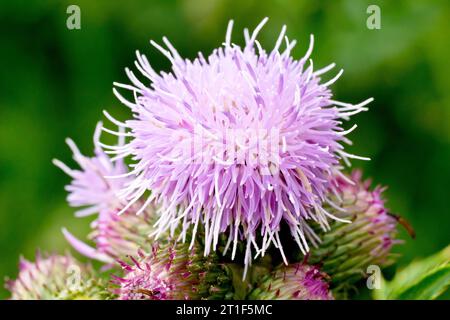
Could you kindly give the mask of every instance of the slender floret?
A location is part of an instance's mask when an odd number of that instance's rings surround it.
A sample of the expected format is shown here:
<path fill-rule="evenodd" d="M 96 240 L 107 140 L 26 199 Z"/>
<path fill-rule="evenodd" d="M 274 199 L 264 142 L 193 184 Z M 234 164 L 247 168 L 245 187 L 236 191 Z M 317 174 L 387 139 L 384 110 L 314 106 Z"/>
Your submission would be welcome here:
<path fill-rule="evenodd" d="M 58 160 L 54 160 L 54 164 L 58 166 L 73 179 L 66 189 L 69 193 L 67 200 L 71 206 L 84 208 L 76 212 L 76 216 L 82 217 L 98 213 L 97 219 L 92 224 L 93 231 L 89 237 L 97 244 L 95 249 L 74 237 L 68 230 L 63 229 L 64 235 L 74 248 L 88 257 L 112 264 L 115 259 L 130 254 L 134 254 L 139 247 L 149 242 L 149 235 L 153 229 L 152 224 L 156 221 L 152 221 L 152 208 L 148 207 L 140 216 L 135 215 L 138 207 L 131 208 L 121 215 L 117 214 L 123 206 L 116 194 L 130 179 L 127 175 L 128 169 L 124 163 L 123 159 L 112 160 L 104 153 L 99 144 L 99 139 L 102 127 L 99 122 L 94 135 L 95 157 L 87 157 L 81 154 L 72 139 L 67 139 L 67 143 L 72 150 L 74 159 L 80 166 L 79 170 L 71 169 Z M 123 144 L 123 139 L 120 140 L 118 145 Z"/>
<path fill-rule="evenodd" d="M 274 270 L 273 273 L 265 277 L 261 282 L 258 287 L 254 289 L 250 295 L 250 299 L 259 300 L 332 300 L 333 296 L 329 289 L 326 274 L 322 273 L 317 267 L 308 265 L 303 263 L 296 263 L 288 266 L 281 266 Z"/>
<path fill-rule="evenodd" d="M 121 287 L 117 291 L 120 300 L 187 300 L 210 299 L 229 299 L 233 297 L 231 271 L 227 269 L 225 265 L 220 264 L 214 254 L 204 258 L 196 245 L 190 250 L 187 244 L 168 243 L 161 245 L 155 243 L 150 253 L 145 253 L 140 249 L 137 258 L 132 258 L 134 264 L 130 264 L 120 261 L 125 273 L 125 277 L 115 277 L 114 281 Z"/>
<path fill-rule="evenodd" d="M 113 297 L 102 284 L 101 280 L 92 278 L 95 276 L 90 266 L 82 264 L 69 255 L 48 255 L 42 256 L 38 253 L 35 262 L 29 262 L 22 257 L 19 266 L 19 274 L 16 280 L 8 280 L 5 287 L 12 293 L 10 299 L 15 300 L 92 300 L 107 299 Z"/>
<path fill-rule="evenodd" d="M 232 20 L 228 27 L 225 43 L 206 58 L 201 54 L 192 61 L 182 58 L 166 38 L 162 38 L 167 49 L 151 41 L 172 63 L 172 72 L 157 74 L 144 56 L 137 52 L 136 68 L 150 81 L 150 85 L 143 84 L 129 69 L 125 70 L 133 85 L 117 83 L 113 93 L 133 112 L 133 119 L 122 123 L 104 113 L 112 122 L 125 130 L 130 138 L 123 146 L 102 146 L 118 157 L 131 157 L 135 162 L 132 172 L 134 181 L 126 183 L 120 194 L 122 199 L 129 204 L 122 209 L 125 211 L 143 197 L 147 190 L 152 191 L 141 210 L 156 200 L 161 206 L 157 236 L 182 224 L 184 232 L 193 225 L 195 231 L 199 223 L 205 225 L 205 255 L 215 250 L 221 233 L 229 234 L 229 246 L 234 257 L 239 239 L 246 242 L 245 265 L 249 265 L 255 252 L 262 255 L 272 243 L 284 254 L 279 234 L 281 220 L 288 224 L 292 235 L 303 253 L 309 250 L 308 240 L 314 238 L 313 231 L 308 227 L 307 220 L 316 220 L 324 230 L 329 228 L 328 218 L 338 219 L 321 207 L 341 159 L 360 158 L 344 152 L 343 143 L 350 143 L 345 135 L 355 129 L 344 130 L 342 121 L 364 110 L 370 99 L 355 105 L 334 101 L 330 87 L 342 74 L 342 70 L 328 81 L 322 81 L 322 75 L 333 68 L 334 64 L 315 71 L 310 57 L 313 47 L 313 36 L 308 50 L 303 58 L 296 60 L 290 54 L 296 43 L 286 38 L 284 26 L 273 50 L 266 52 L 259 43 L 256 36 L 268 19 L 264 19 L 251 34 L 245 29 L 245 45 L 241 47 L 231 42 Z M 132 91 L 135 98 L 128 102 L 116 88 Z"/>
<path fill-rule="evenodd" d="M 336 178 L 336 186 L 333 193 L 330 197 L 340 208 L 326 205 L 328 210 L 338 217 L 352 221 L 351 225 L 337 221 L 332 224 L 330 232 L 322 234 L 318 232 L 322 239 L 319 248 L 311 250 L 308 262 L 322 265 L 321 269 L 331 276 L 333 286 L 338 293 L 342 289 L 347 289 L 356 281 L 364 277 L 369 265 L 383 267 L 392 263 L 395 255 L 391 253 L 392 246 L 402 242 L 396 238 L 398 219 L 395 215 L 390 214 L 386 208 L 382 196 L 383 188 L 379 186 L 370 190 L 370 180 L 362 181 L 362 172 L 356 169 L 348 178 Z"/>

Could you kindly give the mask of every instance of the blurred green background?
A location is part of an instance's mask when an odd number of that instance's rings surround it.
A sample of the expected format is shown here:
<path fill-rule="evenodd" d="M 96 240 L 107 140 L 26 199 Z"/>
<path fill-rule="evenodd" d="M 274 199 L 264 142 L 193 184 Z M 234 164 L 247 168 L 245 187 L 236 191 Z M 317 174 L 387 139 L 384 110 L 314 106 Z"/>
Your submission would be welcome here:
<path fill-rule="evenodd" d="M 85 154 L 92 151 L 92 135 L 96 122 L 102 119 L 101 110 L 106 109 L 120 118 L 129 117 L 128 110 L 115 99 L 111 91 L 113 81 L 127 82 L 123 68 L 133 66 L 134 52 L 137 48 L 148 56 L 155 69 L 168 69 L 169 64 L 149 43 L 149 39 L 160 41 L 163 35 L 167 36 L 183 56 L 194 58 L 198 51 L 208 53 L 223 42 L 228 19 L 235 19 L 233 40 L 241 44 L 243 27 L 254 28 L 263 17 L 269 16 L 270 20 L 261 33 L 261 42 L 271 48 L 283 24 L 287 24 L 289 37 L 299 41 L 293 55 L 298 58 L 306 51 L 310 32 L 316 36 L 316 46 L 312 57 L 316 68 L 335 62 L 346 71 L 343 76 L 333 87 L 336 98 L 341 101 L 358 102 L 370 96 L 375 98 L 368 112 L 353 118 L 360 127 L 350 135 L 354 143 L 350 152 L 371 157 L 371 162 L 354 161 L 353 166 L 365 168 L 365 176 L 390 187 L 385 193 L 391 211 L 400 214 L 410 221 L 417 233 L 417 239 L 412 241 L 402 229 L 400 235 L 407 243 L 395 250 L 401 253 L 400 266 L 415 258 L 433 253 L 449 243 L 450 155 L 450 1 L 358 1 L 352 0 L 318 1 L 279 0 L 271 1 L 190 0 L 182 1 L 153 1 L 2 1 L 0 5 L 0 60 L 2 64 L 0 90 L 0 278 L 16 276 L 19 254 L 32 259 L 37 248 L 62 252 L 68 247 L 59 230 L 64 225 L 80 237 L 89 231 L 89 219 L 75 219 L 71 208 L 66 205 L 64 186 L 70 179 L 50 163 L 54 156 L 72 165 L 71 155 L 64 142 L 65 137 L 72 137 Z M 78 4 L 81 9 L 81 30 L 67 30 L 66 25 L 68 4 Z M 368 30 L 366 26 L 368 4 L 378 4 L 381 9 L 381 30 Z M 0 298 L 8 296 L 2 287 Z"/>

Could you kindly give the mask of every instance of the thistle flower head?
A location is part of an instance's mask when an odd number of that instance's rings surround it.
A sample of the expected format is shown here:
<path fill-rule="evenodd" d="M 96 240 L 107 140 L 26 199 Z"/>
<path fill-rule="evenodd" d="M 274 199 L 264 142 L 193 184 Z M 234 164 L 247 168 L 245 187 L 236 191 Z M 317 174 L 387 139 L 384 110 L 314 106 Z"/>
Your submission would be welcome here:
<path fill-rule="evenodd" d="M 83 156 L 72 140 L 67 139 L 67 143 L 72 150 L 74 159 L 79 165 L 81 169 L 71 169 L 58 160 L 54 160 L 54 164 L 58 166 L 73 179 L 66 189 L 69 193 L 68 198 L 69 204 L 75 207 L 85 207 L 74 214 L 81 217 L 98 213 L 98 217 L 92 224 L 93 231 L 90 237 L 96 244 L 96 248 L 91 247 L 78 239 L 65 229 L 62 230 L 66 238 L 76 250 L 88 257 L 112 264 L 116 258 L 135 253 L 137 249 L 148 241 L 148 235 L 152 229 L 152 213 L 150 207 L 140 215 L 136 216 L 135 211 L 129 210 L 119 216 L 119 208 L 123 207 L 116 193 L 131 179 L 127 176 L 128 170 L 122 159 L 113 160 L 101 149 L 99 139 L 102 126 L 99 122 L 95 131 L 94 137 L 95 153 L 94 157 Z M 124 142 L 119 141 L 119 145 Z"/>
<path fill-rule="evenodd" d="M 16 280 L 8 280 L 5 287 L 11 292 L 11 300 L 64 300 L 87 299 L 104 299 L 112 297 L 102 286 L 99 280 L 93 280 L 94 273 L 89 266 L 81 264 L 69 255 L 54 255 L 42 256 L 38 253 L 35 262 L 31 262 L 21 258 L 19 266 L 19 274 Z"/>
<path fill-rule="evenodd" d="M 60 168 L 74 180 L 65 188 L 69 193 L 67 200 L 70 205 L 74 207 L 85 207 L 76 212 L 76 216 L 82 217 L 115 209 L 120 208 L 121 204 L 116 194 L 130 178 L 126 177 L 127 168 L 121 159 L 114 162 L 101 150 L 99 139 L 103 124 L 99 123 L 96 128 L 94 136 L 95 153 L 95 157 L 87 157 L 82 154 L 71 139 L 65 139 L 73 153 L 73 158 L 79 165 L 81 169 L 71 169 L 57 159 L 53 160 L 53 163 Z M 107 178 L 115 175 L 115 179 Z"/>
<path fill-rule="evenodd" d="M 278 233 L 281 220 L 287 223 L 301 250 L 306 253 L 309 248 L 307 239 L 313 235 L 305 220 L 314 219 L 326 228 L 330 214 L 321 207 L 330 186 L 330 180 L 340 160 L 355 157 L 343 151 L 343 143 L 348 142 L 345 135 L 355 127 L 345 132 L 341 121 L 363 110 L 370 99 L 356 105 L 333 101 L 330 85 L 336 81 L 343 71 L 329 81 L 322 81 L 321 76 L 331 69 L 335 64 L 315 71 L 310 57 L 313 45 L 313 36 L 307 53 L 298 61 L 290 55 L 296 42 L 288 39 L 283 28 L 274 48 L 266 53 L 256 38 L 266 19 L 250 34 L 245 30 L 245 44 L 242 48 L 231 42 L 232 21 L 228 27 L 225 43 L 206 58 L 201 54 L 192 61 L 182 58 L 167 39 L 163 38 L 166 49 L 151 41 L 172 63 L 172 72 L 158 74 L 151 67 L 145 56 L 137 53 L 136 66 L 150 82 L 150 87 L 144 84 L 127 68 L 127 74 L 134 85 L 116 84 L 117 88 L 128 89 L 134 93 L 134 101 L 128 101 L 114 88 L 116 96 L 132 110 L 134 118 L 122 123 L 105 114 L 113 122 L 126 130 L 131 139 L 121 147 L 113 146 L 109 149 L 120 157 L 132 156 L 136 163 L 132 171 L 135 179 L 123 188 L 122 198 L 132 204 L 148 190 L 153 191 L 146 204 L 156 199 L 162 206 L 157 235 L 182 223 L 184 229 L 203 223 L 205 227 L 205 253 L 215 250 L 221 233 L 228 233 L 233 257 L 239 240 L 246 240 L 245 264 L 251 263 L 253 247 L 262 255 L 272 243 L 283 251 Z"/>
<path fill-rule="evenodd" d="M 147 210 L 142 214 L 138 216 L 132 212 L 128 212 L 121 215 L 117 214 L 118 210 L 110 212 L 106 211 L 99 214 L 99 217 L 91 223 L 92 231 L 87 237 L 95 243 L 95 248 L 80 240 L 71 233 L 64 227 L 62 231 L 66 239 L 77 251 L 86 256 L 106 263 L 110 267 L 116 259 L 129 255 L 134 254 L 138 249 L 152 242 L 148 235 L 154 230 L 153 226 L 154 220 L 152 213 Z"/>
<path fill-rule="evenodd" d="M 229 272 L 224 265 L 219 264 L 216 257 L 211 256 L 204 258 L 195 245 L 191 250 L 186 244 L 178 244 L 168 243 L 164 245 L 153 244 L 152 252 L 147 254 L 140 250 L 137 258 L 132 258 L 134 265 L 120 262 L 125 272 L 124 278 L 115 277 L 115 281 L 120 287 L 117 291 L 119 299 L 128 300 L 142 299 L 155 300 L 185 300 L 208 299 L 224 299 L 232 297 L 231 280 Z"/>
<path fill-rule="evenodd" d="M 340 177 L 336 179 L 336 189 L 330 197 L 340 208 L 327 205 L 327 209 L 339 218 L 351 220 L 352 224 L 347 224 L 336 221 L 331 226 L 331 231 L 325 234 L 320 234 L 322 241 L 318 249 L 312 249 L 308 261 L 312 263 L 320 263 L 324 271 L 332 277 L 334 286 L 344 283 L 347 285 L 363 277 L 369 265 L 386 266 L 392 263 L 394 256 L 391 251 L 392 246 L 402 242 L 396 238 L 397 218 L 389 213 L 384 204 L 382 196 L 383 188 L 379 186 L 370 190 L 370 180 L 362 181 L 361 171 L 356 170 L 347 178 Z"/>
<path fill-rule="evenodd" d="M 333 300 L 332 294 L 329 290 L 329 286 L 326 279 L 326 275 L 320 271 L 317 267 L 308 265 L 301 263 L 296 263 L 288 266 L 283 265 L 274 270 L 272 274 L 265 277 L 261 282 L 258 287 L 253 290 L 250 296 L 251 299 L 260 300 Z"/>

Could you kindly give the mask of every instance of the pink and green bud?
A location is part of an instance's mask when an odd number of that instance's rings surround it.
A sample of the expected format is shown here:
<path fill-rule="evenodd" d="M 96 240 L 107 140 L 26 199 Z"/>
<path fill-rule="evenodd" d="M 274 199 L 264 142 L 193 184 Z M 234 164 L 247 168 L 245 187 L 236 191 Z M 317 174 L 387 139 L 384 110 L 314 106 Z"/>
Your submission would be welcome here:
<path fill-rule="evenodd" d="M 102 300 L 111 298 L 112 296 L 102 284 L 102 281 L 96 277 L 92 269 L 89 265 L 82 264 L 69 255 L 50 255 L 43 257 L 38 253 L 35 262 L 31 262 L 21 258 L 17 279 L 7 281 L 6 287 L 11 293 L 10 300 Z"/>
<path fill-rule="evenodd" d="M 269 275 L 263 278 L 259 285 L 254 289 L 250 295 L 250 299 L 257 300 L 332 300 L 333 296 L 329 289 L 329 285 L 327 281 L 327 276 L 319 270 L 316 266 L 312 266 L 302 263 L 295 263 L 287 266 L 283 265 L 277 268 Z"/>
<path fill-rule="evenodd" d="M 323 271 L 331 276 L 333 287 L 342 288 L 343 285 L 348 286 L 364 277 L 368 266 L 373 265 L 383 267 L 391 264 L 395 255 L 391 253 L 392 246 L 402 241 L 395 239 L 398 218 L 390 214 L 383 204 L 382 193 L 385 188 L 377 187 L 371 191 L 370 186 L 370 181 L 361 181 L 361 171 L 354 171 L 349 178 L 338 178 L 333 198 L 334 204 L 327 205 L 325 209 L 340 219 L 349 220 L 350 223 L 335 221 L 330 224 L 330 231 L 319 233 L 321 240 L 318 248 L 312 249 L 308 258 L 308 262 L 314 264 L 320 264 Z"/>
<path fill-rule="evenodd" d="M 233 297 L 231 271 L 224 265 L 219 262 L 215 254 L 204 257 L 203 252 L 195 244 L 192 249 L 186 244 L 165 243 L 161 245 L 157 244 L 153 245 L 150 252 L 146 253 L 139 249 L 137 258 L 131 258 L 134 264 L 128 264 L 124 262 L 120 262 L 125 272 L 124 277 L 115 277 L 114 282 L 120 286 L 116 292 L 121 300 L 187 300 L 210 299 L 229 299 Z"/>

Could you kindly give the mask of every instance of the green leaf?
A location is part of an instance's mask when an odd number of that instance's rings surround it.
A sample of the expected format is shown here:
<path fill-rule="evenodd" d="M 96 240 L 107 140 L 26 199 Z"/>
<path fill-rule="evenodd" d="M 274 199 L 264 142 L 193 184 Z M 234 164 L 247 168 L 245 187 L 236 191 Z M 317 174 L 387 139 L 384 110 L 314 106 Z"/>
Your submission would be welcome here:
<path fill-rule="evenodd" d="M 374 299 L 388 299 L 415 300 L 422 299 L 424 300 L 435 299 L 445 292 L 450 285 L 450 245 L 440 252 L 422 260 L 413 262 L 402 270 L 397 273 L 392 281 L 388 282 L 383 279 L 381 289 L 374 291 Z"/>

